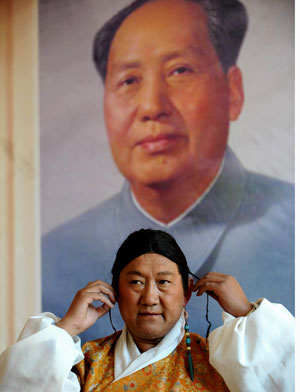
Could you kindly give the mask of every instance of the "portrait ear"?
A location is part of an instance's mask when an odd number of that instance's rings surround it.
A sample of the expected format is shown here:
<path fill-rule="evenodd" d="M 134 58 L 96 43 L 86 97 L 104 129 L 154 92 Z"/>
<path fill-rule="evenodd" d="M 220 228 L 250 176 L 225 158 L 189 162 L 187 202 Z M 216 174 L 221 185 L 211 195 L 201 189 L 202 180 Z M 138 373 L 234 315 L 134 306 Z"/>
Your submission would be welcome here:
<path fill-rule="evenodd" d="M 185 291 L 185 302 L 184 306 L 186 306 L 190 299 L 192 294 L 192 290 L 194 285 L 194 282 L 192 278 L 189 278 L 188 281 L 188 286 L 186 290 Z"/>
<path fill-rule="evenodd" d="M 244 100 L 244 94 L 242 74 L 239 68 L 235 64 L 228 69 L 227 76 L 229 91 L 229 113 L 230 121 L 234 121 L 238 119 L 243 106 Z"/>

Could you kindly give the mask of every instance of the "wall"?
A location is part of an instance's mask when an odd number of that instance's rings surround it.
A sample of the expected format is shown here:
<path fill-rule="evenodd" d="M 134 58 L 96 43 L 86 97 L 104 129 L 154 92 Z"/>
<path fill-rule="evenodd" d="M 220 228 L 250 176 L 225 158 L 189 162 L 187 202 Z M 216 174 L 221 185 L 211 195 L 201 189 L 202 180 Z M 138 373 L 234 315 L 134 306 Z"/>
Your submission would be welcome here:
<path fill-rule="evenodd" d="M 40 295 L 39 240 L 40 236 L 39 223 L 39 155 L 38 104 L 38 5 L 36 0 L 0 0 L 0 7 L 0 161 L 0 315 L 0 352 L 15 340 L 28 316 L 37 313 L 40 308 Z"/>

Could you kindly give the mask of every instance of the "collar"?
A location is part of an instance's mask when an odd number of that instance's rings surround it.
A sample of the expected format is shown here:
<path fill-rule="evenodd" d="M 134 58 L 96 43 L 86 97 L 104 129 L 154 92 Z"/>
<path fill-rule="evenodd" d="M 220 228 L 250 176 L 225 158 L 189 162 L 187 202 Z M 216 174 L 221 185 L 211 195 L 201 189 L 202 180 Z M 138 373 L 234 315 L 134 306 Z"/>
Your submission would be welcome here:
<path fill-rule="evenodd" d="M 122 378 L 126 377 L 151 364 L 165 358 L 174 351 L 183 338 L 184 336 L 184 327 L 185 323 L 184 312 L 182 311 L 180 318 L 166 336 L 162 339 L 158 345 L 142 353 L 141 354 L 126 326 L 123 329 L 121 334 L 116 343 L 114 355 L 114 382 Z"/>

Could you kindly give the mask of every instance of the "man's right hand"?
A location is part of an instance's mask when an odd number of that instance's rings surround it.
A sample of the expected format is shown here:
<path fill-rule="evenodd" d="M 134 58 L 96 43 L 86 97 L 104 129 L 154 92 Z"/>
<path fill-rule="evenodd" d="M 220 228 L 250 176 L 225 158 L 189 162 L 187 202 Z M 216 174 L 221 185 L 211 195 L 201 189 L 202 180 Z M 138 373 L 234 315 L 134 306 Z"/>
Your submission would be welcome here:
<path fill-rule="evenodd" d="M 98 280 L 97 281 L 91 282 L 85 287 L 77 292 L 67 313 L 56 325 L 57 326 L 64 329 L 73 337 L 77 335 L 90 327 L 101 317 L 108 312 L 110 308 L 113 308 L 116 301 L 116 293 L 112 286 L 102 281 Z M 93 305 L 93 301 L 98 301 L 102 303 L 98 308 Z"/>

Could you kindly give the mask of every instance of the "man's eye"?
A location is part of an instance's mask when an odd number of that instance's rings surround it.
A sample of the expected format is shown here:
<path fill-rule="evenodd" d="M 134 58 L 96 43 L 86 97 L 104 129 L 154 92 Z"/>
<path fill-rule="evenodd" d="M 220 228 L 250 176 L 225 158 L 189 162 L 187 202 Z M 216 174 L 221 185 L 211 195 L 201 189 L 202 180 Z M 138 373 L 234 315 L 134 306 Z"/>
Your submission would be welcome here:
<path fill-rule="evenodd" d="M 133 77 L 129 77 L 131 78 L 128 78 L 124 80 L 121 82 L 121 86 L 128 86 L 132 85 L 137 82 L 137 78 Z"/>
<path fill-rule="evenodd" d="M 184 66 L 179 66 L 181 67 L 178 67 L 172 71 L 172 75 L 179 75 L 189 73 L 193 72 L 192 71 L 192 69 L 188 67 Z"/>
<path fill-rule="evenodd" d="M 144 283 L 142 281 L 138 280 L 132 280 L 130 283 L 130 284 L 135 285 L 141 285 Z"/>
<path fill-rule="evenodd" d="M 160 280 L 159 283 L 161 285 L 167 285 L 171 283 L 170 281 L 166 280 Z"/>

